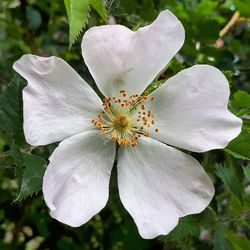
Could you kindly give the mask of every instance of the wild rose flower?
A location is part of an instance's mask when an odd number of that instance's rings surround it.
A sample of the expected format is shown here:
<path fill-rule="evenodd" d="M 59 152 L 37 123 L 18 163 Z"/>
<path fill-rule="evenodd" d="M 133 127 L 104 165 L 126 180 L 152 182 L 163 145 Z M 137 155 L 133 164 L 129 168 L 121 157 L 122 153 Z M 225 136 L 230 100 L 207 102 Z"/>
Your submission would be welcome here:
<path fill-rule="evenodd" d="M 181 148 L 195 152 L 203 152 L 213 149 L 223 148 L 240 133 L 242 121 L 228 111 L 229 88 L 227 79 L 217 68 L 207 65 L 197 65 L 180 72 L 148 96 L 144 91 L 147 87 L 181 47 L 184 41 L 184 29 L 176 17 L 169 11 L 163 11 L 153 23 L 134 32 L 121 25 L 108 25 L 90 28 L 85 34 L 82 41 L 82 52 L 84 60 L 98 87 L 106 99 L 102 101 L 89 85 L 62 59 L 55 57 L 44 58 L 33 55 L 25 55 L 14 64 L 14 69 L 29 82 L 23 91 L 24 131 L 27 142 L 35 146 L 62 141 L 51 156 L 43 181 L 43 192 L 46 203 L 50 209 L 52 217 L 70 226 L 77 227 L 85 223 L 105 206 L 108 199 L 110 174 L 116 155 L 116 145 L 119 145 L 117 163 L 119 195 L 124 206 L 133 218 L 142 237 L 148 239 L 170 232 L 177 224 L 180 217 L 201 212 L 210 202 L 214 194 L 213 184 L 197 160 L 177 149 Z"/>

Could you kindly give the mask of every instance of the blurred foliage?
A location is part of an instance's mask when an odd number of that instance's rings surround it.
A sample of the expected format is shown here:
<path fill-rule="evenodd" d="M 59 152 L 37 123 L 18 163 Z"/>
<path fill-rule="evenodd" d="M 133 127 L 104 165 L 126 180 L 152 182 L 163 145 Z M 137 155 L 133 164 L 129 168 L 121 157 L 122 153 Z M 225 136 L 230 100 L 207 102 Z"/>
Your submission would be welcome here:
<path fill-rule="evenodd" d="M 0 121 L 0 249 L 54 249 L 64 250 L 93 249 L 129 250 L 134 249 L 183 249 L 246 250 L 250 249 L 250 163 L 250 93 L 250 0 L 223 0 L 217 1 L 199 0 L 137 0 L 133 1 L 121 0 L 81 0 L 77 1 L 63 0 L 0 0 L 0 9 Z M 152 240 L 143 240 L 139 235 L 132 219 L 122 206 L 118 196 L 115 167 L 112 174 L 109 202 L 105 209 L 81 228 L 70 228 L 52 219 L 49 215 L 40 190 L 44 170 L 49 156 L 56 146 L 32 147 L 25 142 L 22 127 L 22 104 L 21 91 L 26 82 L 14 73 L 12 65 L 22 54 L 31 53 L 43 56 L 55 55 L 61 57 L 72 65 L 81 76 L 97 89 L 82 59 L 80 51 L 81 33 L 92 26 L 108 23 L 122 24 L 134 30 L 153 21 L 159 12 L 168 8 L 177 16 L 185 27 L 186 37 L 184 46 L 172 61 L 150 86 L 149 91 L 154 90 L 167 79 L 181 70 L 195 64 L 208 64 L 216 66 L 223 71 L 230 81 L 231 93 L 229 107 L 232 112 L 243 119 L 244 125 L 241 135 L 231 142 L 225 150 L 216 150 L 200 154 L 193 154 L 201 163 L 214 182 L 216 194 L 209 207 L 202 214 L 188 216 L 181 219 L 177 227 L 168 235 Z"/>

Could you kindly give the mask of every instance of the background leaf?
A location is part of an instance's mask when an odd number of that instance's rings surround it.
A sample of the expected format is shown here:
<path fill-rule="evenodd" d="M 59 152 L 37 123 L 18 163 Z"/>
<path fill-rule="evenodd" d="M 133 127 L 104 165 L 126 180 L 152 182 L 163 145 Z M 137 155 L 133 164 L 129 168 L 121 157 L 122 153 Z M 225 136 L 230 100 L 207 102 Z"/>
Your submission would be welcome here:
<path fill-rule="evenodd" d="M 107 13 L 105 8 L 104 1 L 102 0 L 88 0 L 90 1 L 90 5 L 94 8 L 104 21 L 107 22 L 108 20 Z"/>
<path fill-rule="evenodd" d="M 217 176 L 221 178 L 222 182 L 225 184 L 226 188 L 230 191 L 241 201 L 242 201 L 242 192 L 241 187 L 237 180 L 230 170 L 230 169 L 222 165 L 217 165 L 215 172 Z"/>
<path fill-rule="evenodd" d="M 233 249 L 234 250 L 243 250 L 250 249 L 250 242 L 246 237 L 242 236 L 236 234 L 230 230 L 229 229 L 226 233 L 226 237 L 231 244 Z"/>
<path fill-rule="evenodd" d="M 235 106 L 242 108 L 250 108 L 250 94 L 246 93 L 248 92 L 242 91 L 241 90 L 239 91 L 235 92 L 233 96 L 234 100 L 233 102 Z"/>
<path fill-rule="evenodd" d="M 185 216 L 187 217 L 180 218 L 178 225 L 166 236 L 161 236 L 161 238 L 163 241 L 167 239 L 168 240 L 173 240 L 177 241 L 182 240 L 189 237 L 194 236 L 198 236 L 200 229 L 198 225 L 197 224 L 197 218 L 190 216 Z"/>
<path fill-rule="evenodd" d="M 225 226 L 223 224 L 219 224 L 221 225 L 218 225 L 215 231 L 214 236 L 214 246 L 213 250 L 230 250 L 229 244 L 228 243 L 225 237 Z"/>
<path fill-rule="evenodd" d="M 244 129 L 243 130 L 238 137 L 231 141 L 227 147 L 224 150 L 232 155 L 237 158 L 241 159 L 250 160 L 250 133 L 248 130 Z"/>
<path fill-rule="evenodd" d="M 20 145 L 24 143 L 24 138 L 22 124 L 22 106 L 21 91 L 25 84 L 23 80 L 18 76 L 16 74 L 16 76 L 8 86 L 0 95 L 0 129 L 1 129 L 7 132 L 16 142 L 16 143 Z"/>
<path fill-rule="evenodd" d="M 250 17 L 249 1 L 250 0 L 233 0 L 233 2 L 236 6 L 237 8 L 242 14 L 243 15 Z"/>
<path fill-rule="evenodd" d="M 85 26 L 88 20 L 90 8 L 89 10 L 89 0 L 76 0 L 78 1 L 72 0 L 64 0 L 65 8 L 66 6 L 66 11 L 68 16 L 69 26 L 69 46 L 71 47 L 74 43 L 81 32 Z"/>
<path fill-rule="evenodd" d="M 71 47 L 79 36 L 82 31 L 85 27 L 88 22 L 88 18 L 90 17 L 90 7 L 93 7 L 103 20 L 106 22 L 108 21 L 107 13 L 104 2 L 103 0 L 80 0 L 74 1 L 76 0 L 64 0 L 64 2 L 68 18 L 69 24 L 69 46 Z"/>
<path fill-rule="evenodd" d="M 41 189 L 42 181 L 45 169 L 46 163 L 46 161 L 40 157 L 29 153 L 24 153 L 20 152 L 17 146 L 15 145 L 14 144 L 11 153 L 13 157 L 16 161 L 16 175 L 18 186 L 17 196 L 15 200 L 14 199 L 15 202 L 20 201 L 36 193 Z"/>

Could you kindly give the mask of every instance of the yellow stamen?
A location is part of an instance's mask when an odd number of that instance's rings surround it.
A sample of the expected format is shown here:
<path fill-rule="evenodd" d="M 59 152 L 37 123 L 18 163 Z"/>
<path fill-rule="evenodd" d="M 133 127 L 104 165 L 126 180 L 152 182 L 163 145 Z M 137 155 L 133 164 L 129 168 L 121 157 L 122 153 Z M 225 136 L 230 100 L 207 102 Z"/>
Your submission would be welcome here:
<path fill-rule="evenodd" d="M 149 128 L 154 125 L 154 115 L 151 110 L 148 109 L 148 99 L 153 102 L 154 98 L 153 96 L 148 97 L 148 93 L 144 93 L 143 95 L 133 94 L 128 97 L 127 96 L 126 90 L 122 89 L 118 92 L 120 93 L 120 98 L 114 97 L 107 97 L 103 99 L 103 109 L 101 113 L 97 116 L 99 120 L 91 120 L 92 124 L 100 129 L 101 134 L 107 136 L 110 140 L 115 141 L 120 145 L 131 145 L 129 146 L 134 147 L 138 144 L 137 140 L 142 136 L 149 136 Z M 158 128 L 154 130 L 158 133 Z"/>

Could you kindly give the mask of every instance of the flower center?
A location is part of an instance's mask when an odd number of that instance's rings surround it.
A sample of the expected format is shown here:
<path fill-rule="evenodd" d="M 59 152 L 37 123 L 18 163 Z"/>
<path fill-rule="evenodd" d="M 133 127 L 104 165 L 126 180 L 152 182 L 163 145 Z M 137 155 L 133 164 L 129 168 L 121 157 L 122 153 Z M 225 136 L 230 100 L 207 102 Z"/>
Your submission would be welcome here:
<path fill-rule="evenodd" d="M 154 97 L 151 95 L 150 97 L 146 94 L 140 96 L 137 94 L 132 95 L 128 97 L 125 90 L 120 90 L 120 98 L 114 97 L 108 97 L 104 98 L 103 103 L 103 109 L 102 113 L 98 115 L 98 119 L 94 119 L 91 121 L 93 125 L 99 127 L 101 134 L 106 135 L 110 140 L 117 141 L 119 145 L 129 145 L 133 147 L 137 146 L 137 140 L 142 136 L 149 136 L 149 129 L 154 123 L 154 115 L 151 110 L 147 109 L 149 102 L 145 105 L 148 98 L 150 102 L 154 100 Z M 155 128 L 154 132 L 158 132 L 158 128 Z"/>
<path fill-rule="evenodd" d="M 122 132 L 123 131 L 124 131 L 129 128 L 129 127 L 131 123 L 131 121 L 127 115 L 122 115 L 124 114 L 119 115 L 118 113 L 118 115 L 114 117 L 113 121 L 113 125 L 114 129 L 115 129 Z"/>

